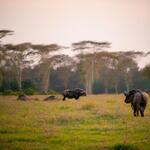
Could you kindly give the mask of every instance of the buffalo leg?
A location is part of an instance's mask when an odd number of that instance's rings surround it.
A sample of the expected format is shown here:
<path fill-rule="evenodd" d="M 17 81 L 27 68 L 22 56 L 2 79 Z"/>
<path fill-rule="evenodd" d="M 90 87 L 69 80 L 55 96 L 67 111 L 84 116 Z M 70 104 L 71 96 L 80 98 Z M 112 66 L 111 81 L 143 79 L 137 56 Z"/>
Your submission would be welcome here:
<path fill-rule="evenodd" d="M 78 100 L 79 98 L 79 96 L 76 96 L 75 99 Z"/>
<path fill-rule="evenodd" d="M 140 111 L 141 117 L 144 117 L 144 108 L 142 107 L 141 106 Z"/>
<path fill-rule="evenodd" d="M 137 116 L 139 116 L 140 107 L 138 105 L 137 108 Z"/>
<path fill-rule="evenodd" d="M 64 102 L 66 97 L 64 95 L 63 100 Z"/>
<path fill-rule="evenodd" d="M 135 109 L 133 114 L 134 114 L 135 117 L 136 115 L 136 111 Z"/>
<path fill-rule="evenodd" d="M 134 109 L 134 113 L 133 111 L 134 116 L 138 116 L 138 110 L 135 106 Z"/>
<path fill-rule="evenodd" d="M 139 116 L 139 110 L 137 108 L 137 116 Z"/>
<path fill-rule="evenodd" d="M 138 115 L 139 117 L 139 111 L 141 110 L 139 105 L 137 105 L 139 104 L 135 105 L 134 111 L 137 117 Z"/>

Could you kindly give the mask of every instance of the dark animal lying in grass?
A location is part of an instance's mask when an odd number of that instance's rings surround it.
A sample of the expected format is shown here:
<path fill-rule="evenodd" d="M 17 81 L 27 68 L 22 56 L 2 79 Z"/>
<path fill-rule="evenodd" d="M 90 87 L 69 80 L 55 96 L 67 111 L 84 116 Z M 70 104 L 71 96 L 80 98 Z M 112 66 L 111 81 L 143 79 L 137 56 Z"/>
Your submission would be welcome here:
<path fill-rule="evenodd" d="M 50 100 L 55 100 L 57 98 L 53 95 L 51 95 L 44 99 L 45 101 Z"/>
<path fill-rule="evenodd" d="M 78 88 L 74 89 L 70 89 L 64 90 L 63 94 L 62 92 L 63 98 L 64 101 L 65 99 L 66 98 L 70 98 L 68 99 L 75 98 L 76 100 L 79 99 L 80 96 L 86 96 L 86 94 L 85 90 Z"/>
<path fill-rule="evenodd" d="M 24 101 L 29 100 L 29 97 L 26 95 L 22 93 L 20 95 L 19 93 L 17 100 L 21 100 Z"/>
<path fill-rule="evenodd" d="M 125 97 L 125 101 L 123 102 L 127 103 L 131 103 L 131 106 L 133 110 L 133 114 L 134 116 L 138 116 L 139 114 L 139 110 L 142 117 L 144 117 L 144 111 L 146 107 L 148 100 L 149 97 L 147 93 L 145 92 L 143 92 L 139 90 L 131 90 L 129 93 L 125 92 L 124 93 Z"/>

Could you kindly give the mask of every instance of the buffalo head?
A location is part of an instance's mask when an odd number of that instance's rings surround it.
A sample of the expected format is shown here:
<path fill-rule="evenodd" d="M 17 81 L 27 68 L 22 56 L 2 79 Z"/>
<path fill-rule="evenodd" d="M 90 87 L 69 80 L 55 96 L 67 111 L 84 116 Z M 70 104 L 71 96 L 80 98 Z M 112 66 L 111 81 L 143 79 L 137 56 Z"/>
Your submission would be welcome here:
<path fill-rule="evenodd" d="M 136 90 L 132 90 L 128 92 L 126 91 L 124 92 L 125 98 L 124 102 L 127 103 L 131 103 L 132 100 L 134 95 L 136 92 Z"/>
<path fill-rule="evenodd" d="M 86 96 L 86 94 L 85 90 L 78 88 L 76 88 L 75 91 L 81 96 Z"/>

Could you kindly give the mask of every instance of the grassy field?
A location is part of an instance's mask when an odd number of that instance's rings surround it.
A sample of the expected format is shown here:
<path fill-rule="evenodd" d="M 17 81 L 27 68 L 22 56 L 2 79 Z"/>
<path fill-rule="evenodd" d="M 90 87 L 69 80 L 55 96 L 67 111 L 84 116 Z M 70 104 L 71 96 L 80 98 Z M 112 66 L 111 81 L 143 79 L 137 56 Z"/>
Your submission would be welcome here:
<path fill-rule="evenodd" d="M 98 95 L 94 96 L 81 97 L 79 101 L 73 100 L 60 101 L 62 100 L 46 101 L 41 101 L 47 96 L 35 96 L 39 98 L 35 100 L 35 97 L 31 97 L 31 100 L 25 102 L 23 101 L 17 101 L 16 97 L 10 96 L 0 97 L 0 149 L 13 150 L 114 150 L 124 149 L 129 150 L 150 150 L 150 104 L 146 109 L 144 118 L 140 117 L 133 117 L 132 112 L 130 105 L 128 105 L 123 102 L 124 98 L 123 95 Z"/>

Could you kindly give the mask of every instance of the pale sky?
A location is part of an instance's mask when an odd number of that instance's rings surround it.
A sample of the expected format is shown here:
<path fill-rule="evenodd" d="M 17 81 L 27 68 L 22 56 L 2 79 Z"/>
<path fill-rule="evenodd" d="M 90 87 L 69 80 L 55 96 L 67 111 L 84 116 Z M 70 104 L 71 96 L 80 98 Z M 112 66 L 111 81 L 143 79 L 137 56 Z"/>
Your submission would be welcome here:
<path fill-rule="evenodd" d="M 131 50 L 150 51 L 150 0 L 0 0 L 0 29 L 10 29 L 15 31 L 15 35 L 7 37 L 2 40 L 5 43 L 15 43 L 13 44 L 24 42 L 40 43 L 45 44 L 56 43 L 66 45 L 83 40 L 107 41 L 112 43 L 112 47 L 111 50 L 120 51 L 127 50 Z"/>

